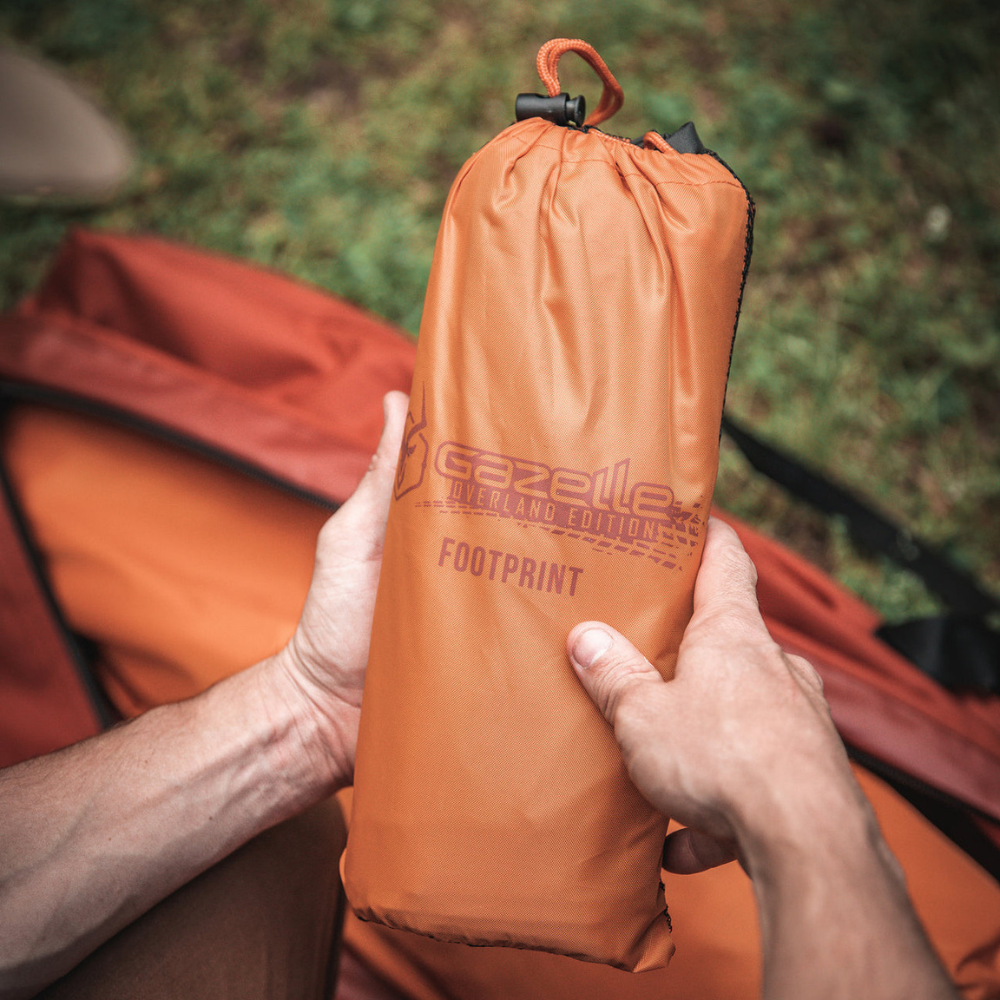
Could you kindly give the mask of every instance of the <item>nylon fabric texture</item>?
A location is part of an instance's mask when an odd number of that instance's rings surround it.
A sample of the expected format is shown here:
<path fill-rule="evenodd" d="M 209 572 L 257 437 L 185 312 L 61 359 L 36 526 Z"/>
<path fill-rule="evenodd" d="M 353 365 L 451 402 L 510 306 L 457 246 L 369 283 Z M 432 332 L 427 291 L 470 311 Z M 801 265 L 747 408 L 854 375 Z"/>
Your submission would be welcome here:
<path fill-rule="evenodd" d="M 409 414 L 390 513 L 358 743 L 353 824 L 341 868 L 347 895 L 358 917 L 448 941 L 539 949 L 636 971 L 664 966 L 674 951 L 658 865 L 667 821 L 653 811 L 628 780 L 610 729 L 577 682 L 565 656 L 565 635 L 582 619 L 602 619 L 627 633 L 668 678 L 687 621 L 716 474 L 720 417 L 749 244 L 752 207 L 745 189 L 715 157 L 645 148 L 594 130 L 568 129 L 533 118 L 511 126 L 469 160 L 455 181 L 444 211 L 423 314 Z"/>

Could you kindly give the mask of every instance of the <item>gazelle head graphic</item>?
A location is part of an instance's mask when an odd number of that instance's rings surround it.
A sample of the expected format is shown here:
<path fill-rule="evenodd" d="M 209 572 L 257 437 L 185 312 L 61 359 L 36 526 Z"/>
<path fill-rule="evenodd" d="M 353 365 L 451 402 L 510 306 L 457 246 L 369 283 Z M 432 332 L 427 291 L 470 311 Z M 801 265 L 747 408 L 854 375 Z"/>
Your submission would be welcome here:
<path fill-rule="evenodd" d="M 394 494 L 397 500 L 422 484 L 426 469 L 429 448 L 427 440 L 423 432 L 428 424 L 426 413 L 426 392 L 422 392 L 421 413 L 419 420 L 415 418 L 411 409 L 407 414 L 394 488 Z"/>

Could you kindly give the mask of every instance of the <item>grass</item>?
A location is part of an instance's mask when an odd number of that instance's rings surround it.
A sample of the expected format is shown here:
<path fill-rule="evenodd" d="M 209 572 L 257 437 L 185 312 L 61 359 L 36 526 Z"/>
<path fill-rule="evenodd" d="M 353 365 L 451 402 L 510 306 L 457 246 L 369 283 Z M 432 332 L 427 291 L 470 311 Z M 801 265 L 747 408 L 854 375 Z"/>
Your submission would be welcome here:
<path fill-rule="evenodd" d="M 97 209 L 0 207 L 0 305 L 8 307 L 37 282 L 68 224 L 150 231 L 277 267 L 357 301 L 416 332 L 440 212 L 451 180 L 466 157 L 511 122 L 514 94 L 540 88 L 533 69 L 537 46 L 550 36 L 576 35 L 594 42 L 624 85 L 627 101 L 612 130 L 633 136 L 651 127 L 669 131 L 693 117 L 704 140 L 736 170 L 758 201 L 756 245 L 728 394 L 731 411 L 766 437 L 824 469 L 1000 589 L 1000 204 L 992 161 L 1000 139 L 1000 67 L 989 46 L 1000 33 L 1000 13 L 990 0 L 820 0 L 808 6 L 785 0 L 620 0 L 616 3 L 448 0 L 228 0 L 198 5 L 178 0 L 8 0 L 0 10 L 0 32 L 65 68 L 131 132 L 140 156 L 135 177 L 117 202 Z M 820 519 L 759 479 L 726 447 L 717 496 L 724 505 L 807 554 L 893 618 L 932 610 L 934 601 L 909 576 L 853 550 L 841 526 Z M 597 97 L 589 69 L 562 63 L 565 89 Z"/>

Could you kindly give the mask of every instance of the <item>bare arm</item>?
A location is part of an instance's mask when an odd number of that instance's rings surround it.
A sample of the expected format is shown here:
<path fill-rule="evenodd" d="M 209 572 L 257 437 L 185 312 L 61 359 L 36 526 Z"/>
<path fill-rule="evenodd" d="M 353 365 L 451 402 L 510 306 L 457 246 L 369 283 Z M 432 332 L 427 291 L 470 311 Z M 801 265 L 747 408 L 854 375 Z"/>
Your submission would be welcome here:
<path fill-rule="evenodd" d="M 405 397 L 397 392 L 386 398 L 386 428 L 371 469 L 351 500 L 330 520 L 321 533 L 314 578 L 298 630 L 286 650 L 188 701 L 159 708 L 128 724 L 60 752 L 0 772 L 0 997 L 28 997 L 70 969 L 83 957 L 161 899 L 261 831 L 301 811 L 350 782 L 367 651 L 389 497 L 405 410 Z"/>
<path fill-rule="evenodd" d="M 829 714 L 818 675 L 805 660 L 785 655 L 770 637 L 757 609 L 754 568 L 731 528 L 713 520 L 696 586 L 694 615 L 682 643 L 675 678 L 667 683 L 632 645 L 607 625 L 584 622 L 569 635 L 570 660 L 587 691 L 613 727 L 631 778 L 654 807 L 689 827 L 668 838 L 664 860 L 674 872 L 696 872 L 739 856 L 752 879 L 760 912 L 764 955 L 764 995 L 769 1000 L 801 997 L 939 1000 L 956 996 L 911 907 L 901 872 L 853 775 Z"/>

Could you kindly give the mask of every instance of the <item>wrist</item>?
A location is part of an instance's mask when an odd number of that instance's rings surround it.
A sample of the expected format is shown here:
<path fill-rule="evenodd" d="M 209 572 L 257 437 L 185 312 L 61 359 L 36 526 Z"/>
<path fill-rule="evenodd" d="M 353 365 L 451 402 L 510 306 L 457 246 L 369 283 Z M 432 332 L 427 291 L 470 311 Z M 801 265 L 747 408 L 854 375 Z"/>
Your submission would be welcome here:
<path fill-rule="evenodd" d="M 794 928 L 796 933 L 805 928 L 827 928 L 826 933 L 838 925 L 848 927 L 856 924 L 858 910 L 893 911 L 909 906 L 902 871 L 885 842 L 872 809 L 849 769 L 842 775 L 833 773 L 796 786 L 796 794 L 766 802 L 755 818 L 741 829 L 739 840 L 744 866 L 751 878 L 760 909 L 763 936 L 778 935 L 778 927 Z"/>
<path fill-rule="evenodd" d="M 352 718 L 352 708 L 314 682 L 298 661 L 294 648 L 290 645 L 253 668 L 259 672 L 259 692 L 273 731 L 274 746 L 284 768 L 306 787 L 319 789 L 316 800 L 351 784 L 353 777 L 354 743 L 356 739 L 356 720 Z"/>
<path fill-rule="evenodd" d="M 744 837 L 744 864 L 752 878 L 759 911 L 764 961 L 764 997 L 822 996 L 831 998 L 908 996 L 916 1000 L 955 1000 L 955 995 L 910 903 L 902 869 L 883 838 L 873 811 L 854 780 L 833 788 L 803 789 L 802 801 L 778 808 L 768 828 L 758 823 Z"/>
<path fill-rule="evenodd" d="M 845 775 L 836 774 L 812 777 L 781 786 L 763 782 L 757 794 L 749 798 L 752 803 L 739 814 L 734 823 L 737 841 L 748 872 L 756 881 L 778 874 L 788 865 L 811 856 L 843 853 L 848 857 L 872 851 L 882 839 L 869 804 L 848 770 Z"/>

